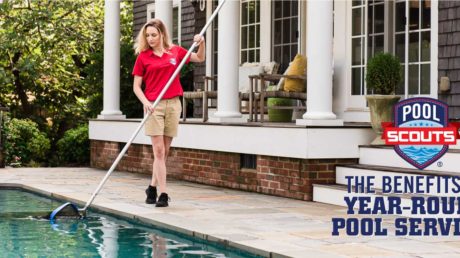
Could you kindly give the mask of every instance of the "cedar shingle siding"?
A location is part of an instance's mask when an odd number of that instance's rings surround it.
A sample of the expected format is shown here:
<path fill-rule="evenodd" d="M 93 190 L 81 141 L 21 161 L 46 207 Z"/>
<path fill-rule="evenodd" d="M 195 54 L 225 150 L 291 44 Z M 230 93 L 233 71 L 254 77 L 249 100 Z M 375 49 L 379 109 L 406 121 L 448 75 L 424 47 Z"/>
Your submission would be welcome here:
<path fill-rule="evenodd" d="M 133 31 L 133 37 L 135 38 L 137 35 L 142 26 L 146 23 L 147 19 L 147 5 L 154 2 L 155 1 L 134 1 L 133 10 L 133 16 L 134 20 L 133 25 L 134 26 Z"/>
<path fill-rule="evenodd" d="M 199 6 L 196 1 L 192 3 L 190 0 L 182 0 L 181 5 L 181 45 L 186 48 L 189 48 L 192 44 L 194 35 L 199 33 L 206 22 L 206 10 L 200 12 Z M 147 15 L 147 5 L 156 1 L 135 1 L 133 9 L 134 14 L 133 31 L 133 37 L 136 37 L 143 24 L 145 24 Z M 203 89 L 203 77 L 205 74 L 205 62 L 198 64 L 194 64 L 195 67 L 194 72 L 194 89 Z M 194 115 L 201 116 L 201 101 L 195 99 L 194 104 Z"/>
<path fill-rule="evenodd" d="M 439 61 L 438 65 L 439 77 L 447 76 L 450 80 L 451 91 L 445 93 L 441 92 L 439 94 L 439 99 L 445 102 L 449 105 L 449 119 L 460 119 L 460 1 L 439 1 L 439 22 L 438 26 L 439 31 L 438 60 Z"/>

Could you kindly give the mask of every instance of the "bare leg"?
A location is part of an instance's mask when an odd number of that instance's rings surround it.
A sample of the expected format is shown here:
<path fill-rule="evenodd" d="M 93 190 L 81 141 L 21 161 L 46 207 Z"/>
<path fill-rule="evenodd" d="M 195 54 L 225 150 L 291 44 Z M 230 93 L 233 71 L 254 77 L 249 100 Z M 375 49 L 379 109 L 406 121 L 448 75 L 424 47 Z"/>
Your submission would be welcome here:
<path fill-rule="evenodd" d="M 171 137 L 163 136 L 153 136 L 151 137 L 154 155 L 152 179 L 151 184 L 158 184 L 160 193 L 166 193 L 166 153 L 169 152 L 169 147 L 171 143 L 172 139 Z"/>

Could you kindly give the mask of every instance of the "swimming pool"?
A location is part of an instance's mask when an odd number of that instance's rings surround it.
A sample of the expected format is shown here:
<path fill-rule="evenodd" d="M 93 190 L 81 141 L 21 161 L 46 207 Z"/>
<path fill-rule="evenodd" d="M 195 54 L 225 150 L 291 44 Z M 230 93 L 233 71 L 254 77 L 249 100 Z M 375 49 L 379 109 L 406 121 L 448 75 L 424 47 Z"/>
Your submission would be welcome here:
<path fill-rule="evenodd" d="M 73 220 L 61 221 L 57 224 L 51 225 L 48 220 L 39 218 L 63 203 L 24 191 L 16 189 L 0 189 L 0 254 L 4 257 L 120 257 L 212 257 L 220 258 L 225 257 L 245 258 L 250 257 L 260 257 L 240 250 L 211 243 L 207 243 L 203 240 L 187 236 L 167 230 L 161 230 L 152 226 L 146 226 L 91 211 L 87 219 L 83 220 Z"/>

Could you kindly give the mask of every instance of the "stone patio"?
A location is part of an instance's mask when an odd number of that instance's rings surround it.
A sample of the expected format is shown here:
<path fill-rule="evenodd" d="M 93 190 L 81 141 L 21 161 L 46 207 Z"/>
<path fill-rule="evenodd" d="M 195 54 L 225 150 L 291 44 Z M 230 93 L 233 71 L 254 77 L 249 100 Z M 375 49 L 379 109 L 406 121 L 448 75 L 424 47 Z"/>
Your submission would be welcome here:
<path fill-rule="evenodd" d="M 144 191 L 150 180 L 144 175 L 120 172 L 114 172 L 91 207 L 107 212 L 178 231 L 201 238 L 220 242 L 261 255 L 269 257 L 460 257 L 460 242 L 458 237 L 397 237 L 393 236 L 377 237 L 331 237 L 332 226 L 331 217 L 345 217 L 346 209 L 341 207 L 233 190 L 177 181 L 169 181 L 168 190 L 171 200 L 169 208 L 157 208 L 144 203 L 145 196 Z M 107 171 L 85 168 L 0 168 L 0 186 L 17 186 L 37 192 L 74 201 L 82 208 Z M 384 217 L 388 221 L 392 217 Z"/>

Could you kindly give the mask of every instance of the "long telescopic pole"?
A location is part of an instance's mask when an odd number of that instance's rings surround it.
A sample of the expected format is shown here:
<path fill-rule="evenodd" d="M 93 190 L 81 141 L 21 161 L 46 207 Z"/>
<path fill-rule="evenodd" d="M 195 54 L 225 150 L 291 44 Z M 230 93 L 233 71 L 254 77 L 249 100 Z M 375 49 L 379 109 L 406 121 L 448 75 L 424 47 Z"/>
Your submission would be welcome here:
<path fill-rule="evenodd" d="M 116 159 L 97 188 L 88 201 L 83 209 L 80 209 L 81 212 L 86 213 L 87 208 L 90 206 L 99 192 L 126 152 L 130 146 L 132 142 L 139 132 L 147 120 L 151 113 L 145 116 L 136 130 L 117 157 Z M 197 45 L 197 42 L 194 42 L 183 59 L 178 66 L 173 74 L 170 78 L 158 97 L 154 102 L 152 106 L 155 108 L 176 77 L 179 73 L 186 61 L 190 56 Z M 222 0 L 198 35 L 203 36 L 207 29 L 210 25 L 226 1 L 227 0 Z"/>

